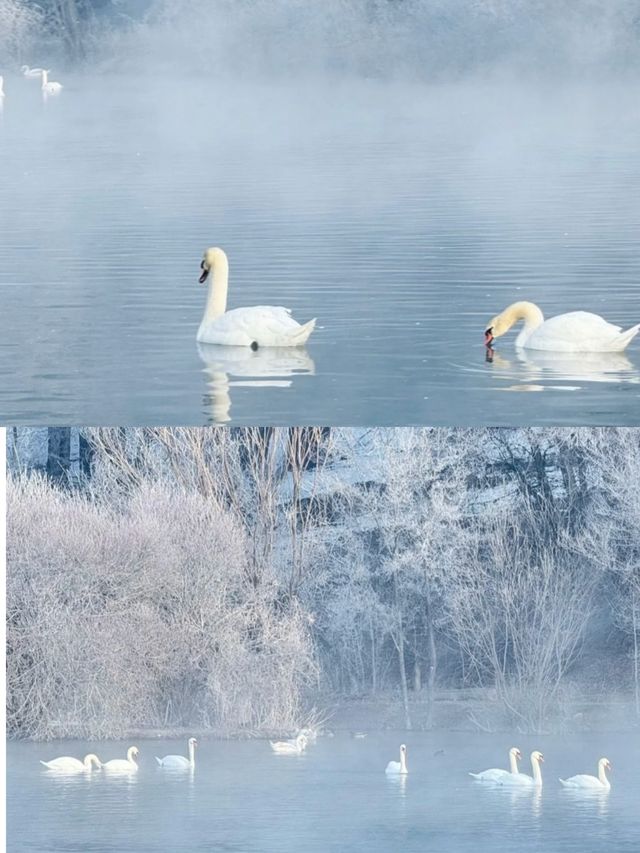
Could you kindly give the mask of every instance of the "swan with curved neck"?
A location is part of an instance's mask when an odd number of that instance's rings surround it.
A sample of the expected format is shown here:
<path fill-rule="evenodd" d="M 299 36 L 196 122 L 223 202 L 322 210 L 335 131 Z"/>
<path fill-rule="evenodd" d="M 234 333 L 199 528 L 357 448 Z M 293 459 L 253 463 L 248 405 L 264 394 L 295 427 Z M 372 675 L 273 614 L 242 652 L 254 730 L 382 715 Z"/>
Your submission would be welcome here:
<path fill-rule="evenodd" d="M 48 81 L 48 71 L 44 69 L 41 71 L 42 87 L 42 91 L 47 94 L 57 94 L 62 90 L 63 86 L 59 82 L 53 81 Z"/>
<path fill-rule="evenodd" d="M 545 321 L 543 314 L 539 307 L 532 302 L 520 301 L 509 306 L 489 321 L 485 329 L 485 343 L 489 348 L 493 341 L 507 332 L 516 324 L 523 320 L 523 326 L 516 339 L 516 347 L 561 352 L 619 352 L 625 349 L 640 330 L 640 323 L 624 331 L 622 327 L 611 324 L 599 315 L 582 311 L 571 312 L 555 316 Z"/>
<path fill-rule="evenodd" d="M 156 755 L 156 760 L 160 767 L 171 769 L 193 769 L 195 766 L 195 748 L 197 745 L 197 740 L 192 736 L 188 741 L 188 758 L 178 755 L 169 755 L 159 759 Z"/>
<path fill-rule="evenodd" d="M 522 757 L 519 749 L 514 747 L 509 750 L 509 758 L 510 768 L 508 771 L 503 769 L 493 768 L 477 773 L 470 772 L 469 775 L 477 781 L 491 783 L 496 783 L 500 781 L 504 775 L 518 774 L 518 761 Z"/>
<path fill-rule="evenodd" d="M 519 772 L 506 774 L 498 780 L 497 784 L 534 787 L 542 787 L 542 778 L 540 764 L 544 762 L 544 758 L 541 752 L 537 751 L 533 751 L 530 757 L 532 769 L 532 776 Z"/>
<path fill-rule="evenodd" d="M 406 753 L 407 749 L 405 744 L 400 745 L 400 761 L 390 761 L 385 768 L 385 773 L 395 775 L 400 774 L 404 775 L 408 774 L 408 771 L 406 763 Z"/>
<path fill-rule="evenodd" d="M 72 772 L 91 771 L 94 765 L 98 770 L 103 766 L 96 754 L 87 754 L 83 761 L 73 757 L 65 756 L 59 757 L 47 762 L 41 760 L 40 763 L 51 770 L 62 772 Z"/>
<path fill-rule="evenodd" d="M 103 768 L 110 771 L 136 771 L 138 768 L 135 758 L 139 752 L 138 747 L 132 746 L 127 750 L 127 759 L 113 759 L 103 764 Z"/>
<path fill-rule="evenodd" d="M 307 737 L 301 733 L 293 740 L 287 741 L 270 742 L 270 746 L 274 752 L 282 754 L 301 754 L 306 749 L 307 743 Z"/>
<path fill-rule="evenodd" d="M 248 346 L 255 350 L 261 347 L 291 347 L 304 345 L 315 327 L 315 318 L 302 325 L 293 319 L 288 308 L 272 306 L 259 306 L 238 308 L 227 311 L 228 278 L 229 268 L 227 255 L 221 248 L 213 247 L 205 251 L 201 265 L 200 284 L 209 279 L 208 292 L 204 315 L 197 333 L 198 342 L 231 346 Z"/>
<path fill-rule="evenodd" d="M 559 779 L 563 786 L 569 788 L 585 788 L 606 789 L 610 789 L 610 783 L 607 777 L 606 772 L 611 770 L 611 764 L 607 758 L 601 758 L 598 763 L 598 777 L 587 774 L 579 774 L 565 780 Z"/>

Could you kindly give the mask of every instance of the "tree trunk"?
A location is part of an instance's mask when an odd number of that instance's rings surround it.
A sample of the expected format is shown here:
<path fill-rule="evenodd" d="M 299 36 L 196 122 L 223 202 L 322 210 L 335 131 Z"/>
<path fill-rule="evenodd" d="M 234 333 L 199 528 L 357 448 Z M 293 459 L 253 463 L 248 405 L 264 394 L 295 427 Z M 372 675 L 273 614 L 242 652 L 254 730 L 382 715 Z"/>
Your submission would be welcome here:
<path fill-rule="evenodd" d="M 410 731 L 412 727 L 409 708 L 409 702 L 404 647 L 404 635 L 401 625 L 400 628 L 396 645 L 398 651 L 401 685 L 402 697 L 405 720 L 405 728 Z"/>
<path fill-rule="evenodd" d="M 427 726 L 431 729 L 433 722 L 433 715 L 435 695 L 435 684 L 437 665 L 437 654 L 430 596 L 427 590 L 426 600 L 427 634 L 427 643 L 429 655 L 429 660 L 427 676 L 428 710 Z"/>

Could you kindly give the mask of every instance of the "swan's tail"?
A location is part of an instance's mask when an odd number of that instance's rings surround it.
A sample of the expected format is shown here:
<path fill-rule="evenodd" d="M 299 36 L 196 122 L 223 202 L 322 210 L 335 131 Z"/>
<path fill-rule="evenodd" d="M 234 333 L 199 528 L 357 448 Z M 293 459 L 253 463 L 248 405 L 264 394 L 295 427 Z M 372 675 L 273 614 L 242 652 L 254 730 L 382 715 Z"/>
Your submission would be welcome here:
<path fill-rule="evenodd" d="M 480 779 L 481 777 L 481 775 L 482 774 L 469 772 L 468 775 L 475 779 Z"/>
<path fill-rule="evenodd" d="M 616 341 L 616 350 L 621 351 L 625 349 L 631 341 L 638 333 L 640 330 L 640 324 L 638 324 L 620 333 Z"/>
<path fill-rule="evenodd" d="M 161 759 L 156 756 L 155 759 L 160 767 L 163 763 L 162 759 Z"/>
<path fill-rule="evenodd" d="M 568 787 L 568 785 L 567 781 L 560 778 L 559 779 L 560 782 L 563 786 Z"/>
<path fill-rule="evenodd" d="M 295 346 L 299 346 L 304 344 L 314 330 L 317 317 L 300 326 L 291 336 L 291 340 Z"/>
<path fill-rule="evenodd" d="M 44 766 L 48 768 L 48 766 L 49 766 L 47 762 L 40 760 L 40 763 Z"/>

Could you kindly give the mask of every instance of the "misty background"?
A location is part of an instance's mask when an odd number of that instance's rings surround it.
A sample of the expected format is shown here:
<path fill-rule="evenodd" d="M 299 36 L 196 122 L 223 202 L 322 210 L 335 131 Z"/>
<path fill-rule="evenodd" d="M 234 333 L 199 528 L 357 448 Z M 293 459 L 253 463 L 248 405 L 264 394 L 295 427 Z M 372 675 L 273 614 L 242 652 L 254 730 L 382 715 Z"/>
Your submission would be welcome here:
<path fill-rule="evenodd" d="M 14 430 L 8 430 L 8 730 L 19 737 L 117 737 L 133 731 L 200 729 L 230 735 L 291 731 L 305 722 L 341 727 L 544 732 L 607 730 L 635 726 L 640 715 L 639 432 L 621 429 L 469 430 L 426 429 L 350 430 L 322 428 Z"/>

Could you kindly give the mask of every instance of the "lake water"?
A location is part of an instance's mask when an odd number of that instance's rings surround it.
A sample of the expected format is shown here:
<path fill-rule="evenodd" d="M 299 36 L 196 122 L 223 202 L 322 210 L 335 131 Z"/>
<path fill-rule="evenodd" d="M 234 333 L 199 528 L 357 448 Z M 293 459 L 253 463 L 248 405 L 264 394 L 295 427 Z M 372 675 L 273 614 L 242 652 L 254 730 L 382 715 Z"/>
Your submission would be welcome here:
<path fill-rule="evenodd" d="M 585 87 L 355 83 L 244 84 L 205 78 L 52 75 L 66 83 L 62 96 L 43 102 L 38 83 L 5 74 L 5 101 L 0 123 L 0 422 L 40 424 L 375 424 L 640 424 L 640 339 L 623 356 L 568 359 L 541 354 L 516 355 L 512 336 L 500 339 L 493 363 L 486 362 L 482 333 L 489 318 L 517 298 L 536 301 L 548 316 L 575 309 L 592 310 L 625 327 L 640 321 L 640 103 L 635 86 L 586 83 Z M 319 324 L 306 350 L 254 353 L 195 345 L 206 291 L 197 281 L 202 250 L 213 243 L 225 247 L 231 263 L 230 305 L 285 304 L 301 322 L 317 315 Z"/>
<path fill-rule="evenodd" d="M 513 738 L 467 734 L 383 734 L 356 740 L 343 736 L 321 739 L 300 757 L 275 756 L 265 741 L 237 742 L 199 741 L 195 773 L 171 774 L 156 767 L 153 755 L 186 751 L 186 742 L 141 741 L 138 774 L 119 776 L 102 771 L 59 778 L 38 765 L 39 758 L 96 751 L 103 760 L 123 756 L 129 743 L 60 742 L 45 744 L 8 743 L 7 809 L 9 853 L 44 851 L 235 851 L 243 853 L 334 853 L 386 853 L 391 850 L 452 853 L 575 853 L 637 853 L 640 846 L 640 778 L 637 771 L 638 736 L 606 735 L 514 738 L 523 753 L 539 747 L 545 754 L 543 791 L 511 791 L 480 785 L 469 778 L 466 771 L 504 765 Z M 613 765 L 609 794 L 572 792 L 561 789 L 556 777 L 594 771 L 599 756 L 606 755 Z M 409 775 L 406 779 L 386 778 L 384 771 L 388 759 L 396 758 L 401 737 L 407 740 Z"/>

